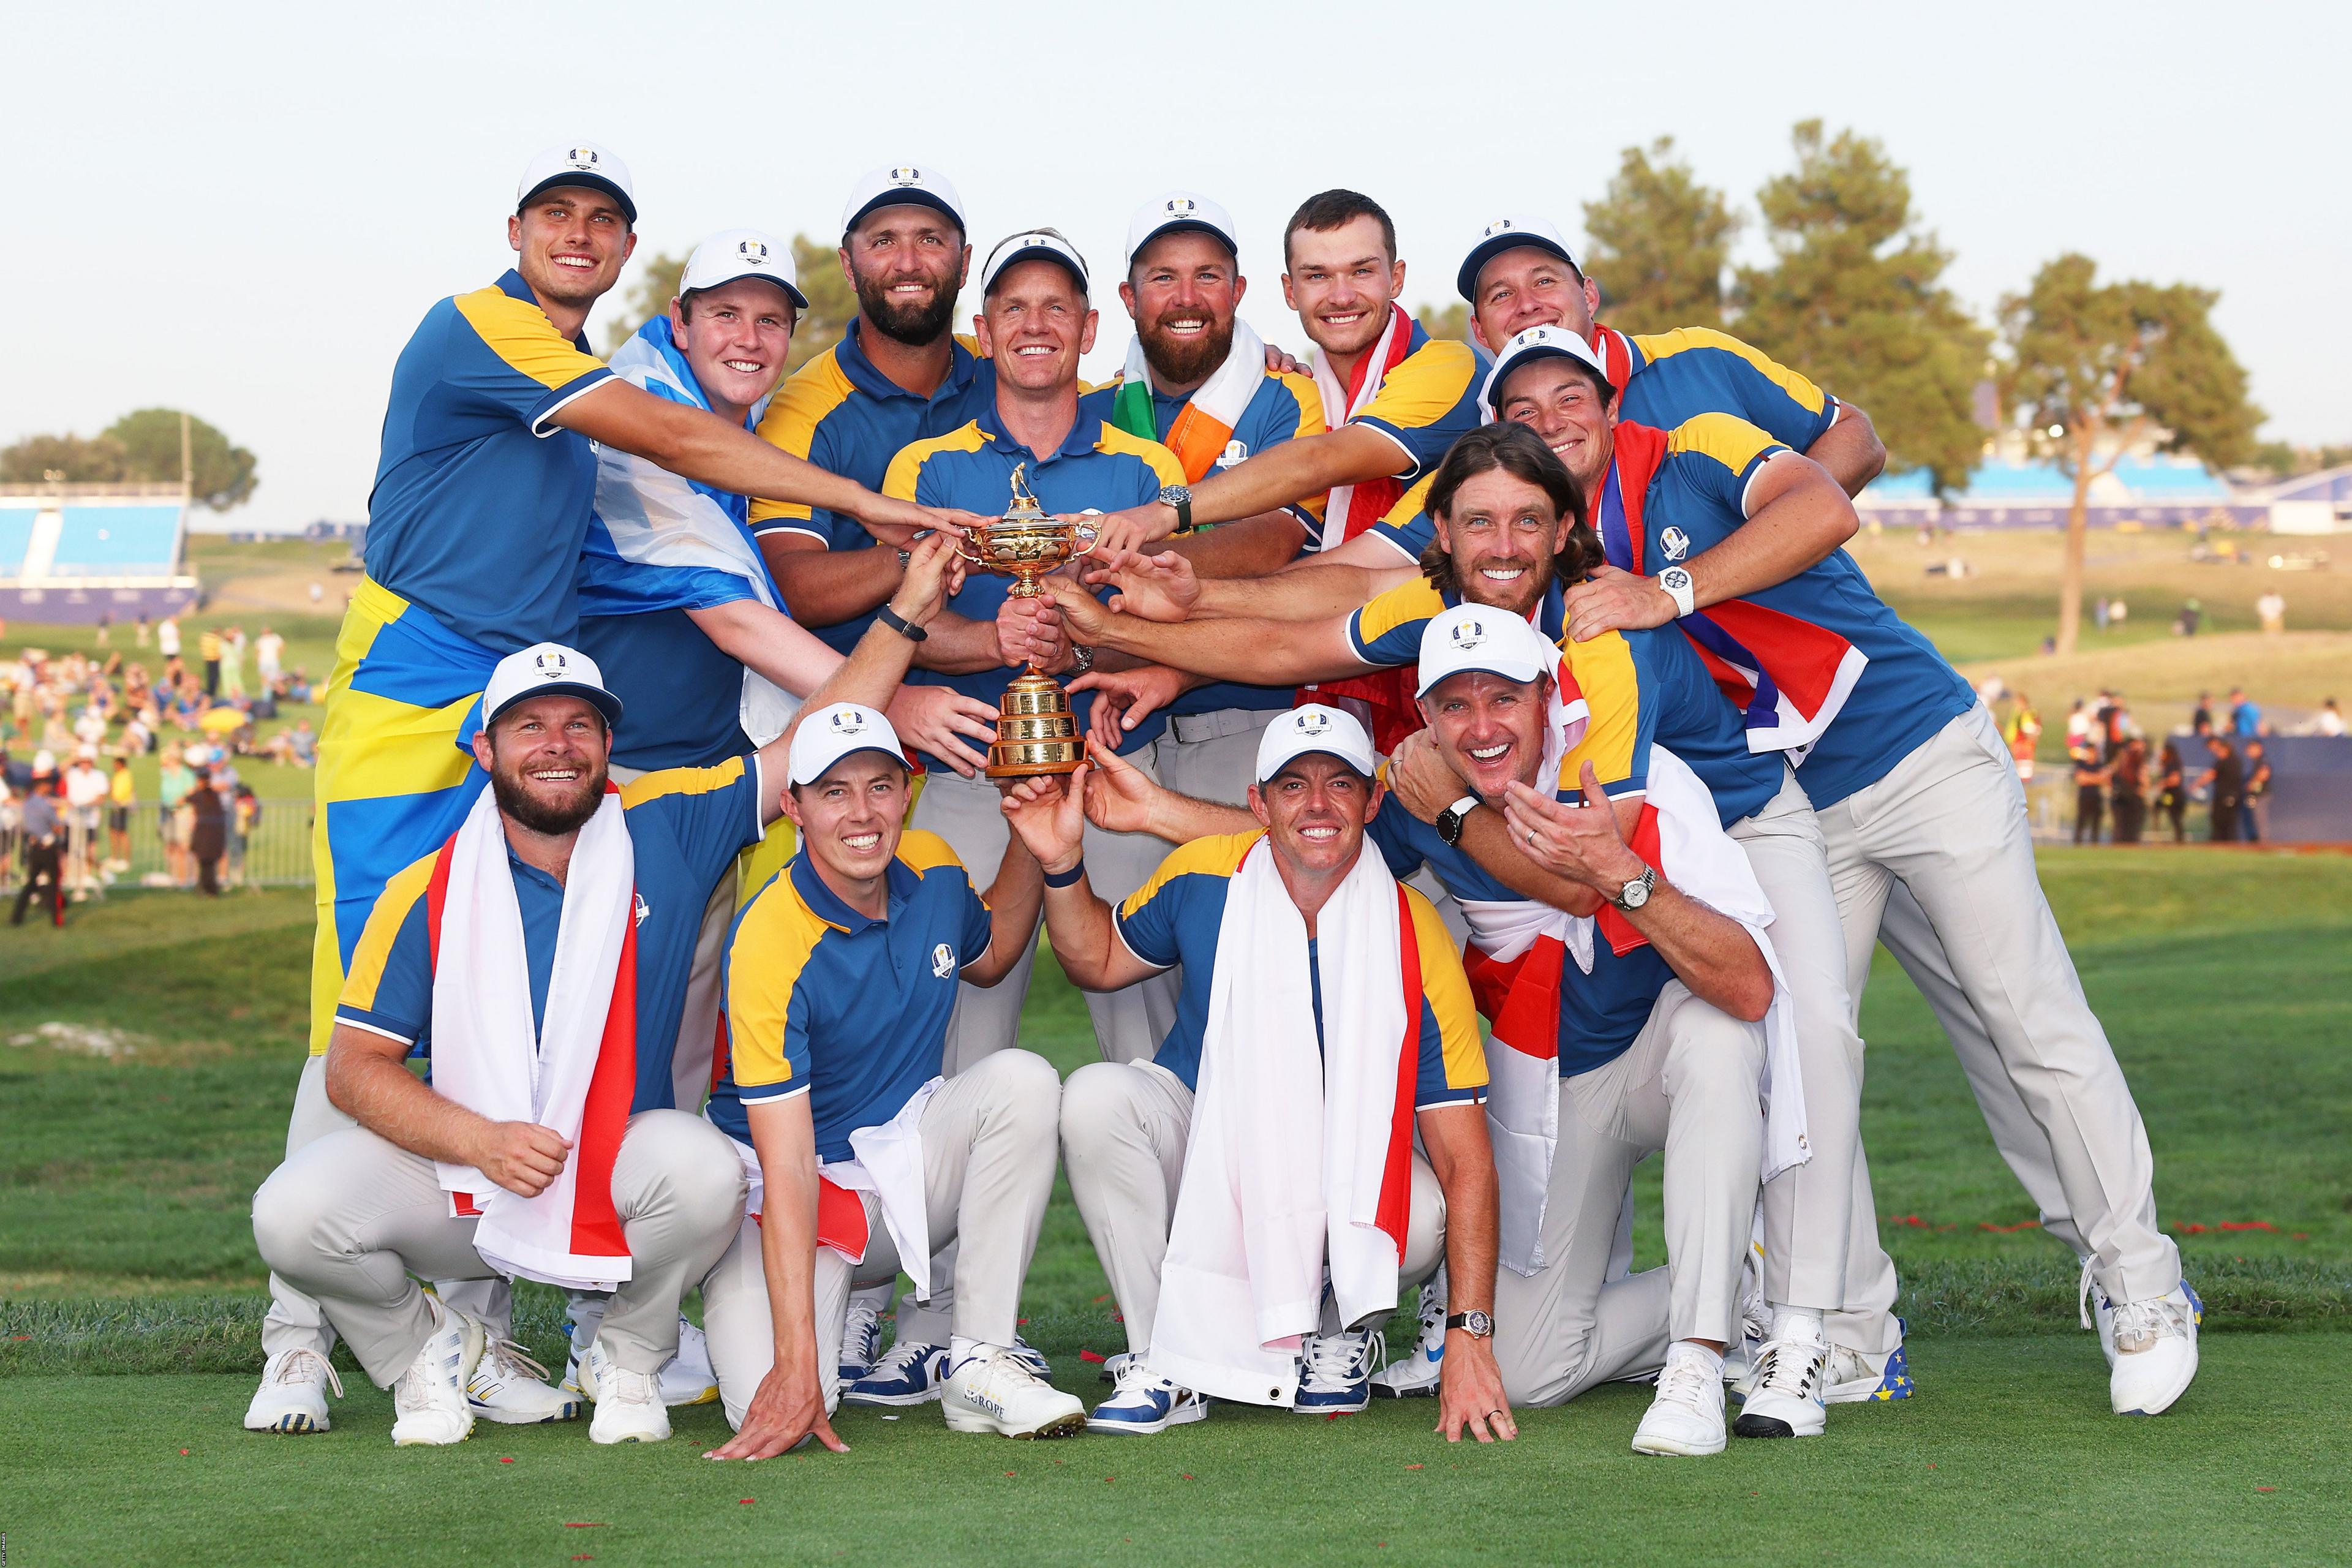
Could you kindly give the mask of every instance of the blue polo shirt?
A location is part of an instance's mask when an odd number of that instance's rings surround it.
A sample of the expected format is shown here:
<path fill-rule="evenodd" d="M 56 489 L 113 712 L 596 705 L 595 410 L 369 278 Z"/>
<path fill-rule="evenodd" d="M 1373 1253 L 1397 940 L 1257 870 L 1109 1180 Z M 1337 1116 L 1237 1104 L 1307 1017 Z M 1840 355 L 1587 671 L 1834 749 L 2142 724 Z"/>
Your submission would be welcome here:
<path fill-rule="evenodd" d="M 907 391 L 882 374 L 862 351 L 863 321 L 854 321 L 840 342 L 796 371 L 775 393 L 758 426 L 759 435 L 782 449 L 877 492 L 895 457 L 911 443 L 952 431 L 993 405 L 993 368 L 960 341 L 953 344 L 949 375 L 929 397 Z M 856 520 L 799 503 L 756 500 L 749 507 L 749 526 L 755 536 L 775 533 L 801 534 L 829 550 L 863 550 L 873 546 L 875 538 Z M 870 612 L 831 626 L 808 628 L 839 652 L 849 653 L 875 617 Z M 982 514 L 1002 513 L 1005 498 L 1000 496 Z"/>
<path fill-rule="evenodd" d="M 746 1106 L 810 1093 L 818 1157 L 831 1162 L 851 1159 L 850 1132 L 888 1122 L 921 1086 L 942 1072 L 947 1026 L 955 1006 L 961 967 L 985 954 L 991 939 L 991 912 L 951 848 L 936 835 L 908 829 L 887 871 L 886 915 L 875 921 L 850 908 L 826 887 L 803 851 L 759 891 L 738 918 L 726 966 L 728 1057 L 706 1113 L 714 1124 L 741 1142 L 751 1142 Z"/>
<path fill-rule="evenodd" d="M 1002 433 L 993 405 L 949 434 L 910 445 L 893 460 L 882 484 L 884 494 L 931 507 L 966 510 L 986 516 L 1003 514 L 1011 500 L 1011 479 L 1016 466 L 1026 465 L 1025 482 L 1046 513 L 1113 512 L 1152 501 L 1165 485 L 1183 482 L 1183 470 L 1172 453 L 1158 444 L 1118 429 L 1107 419 L 1108 400 L 1097 393 L 1082 402 L 1074 426 L 1059 447 L 1042 456 Z M 1013 581 L 1010 576 L 973 570 L 946 608 L 971 620 L 993 622 Z M 958 676 L 918 668 L 908 677 L 911 683 L 944 685 L 993 706 L 1020 671 L 1001 664 L 988 670 Z M 1123 755 L 1149 745 L 1165 727 L 1165 713 L 1155 713 L 1129 734 L 1118 749 Z M 1080 732 L 1085 733 L 1095 694 L 1080 691 L 1071 697 Z M 925 753 L 919 756 L 927 768 L 946 768 L 946 763 Z"/>
<path fill-rule="evenodd" d="M 647 773 L 620 787 L 625 816 L 635 854 L 636 984 L 636 1087 L 631 1111 L 675 1107 L 671 1070 L 695 949 L 709 892 L 740 850 L 761 838 L 758 757 L 742 755 L 716 767 Z M 352 955 L 335 1021 L 408 1044 L 415 1056 L 430 1057 L 434 968 L 427 890 L 438 848 L 392 877 L 368 919 Z M 541 1023 L 562 910 L 563 884 L 515 858 L 509 847 L 509 859 L 522 921 L 535 1026 Z"/>
<path fill-rule="evenodd" d="M 1712 793 L 1724 825 L 1756 812 L 1779 791 L 1784 770 L 1780 754 L 1750 752 L 1738 715 L 1715 685 L 1685 636 L 1675 626 L 1611 631 L 1581 643 L 1566 638 L 1563 593 L 1556 581 L 1549 588 L 1533 623 L 1559 649 L 1590 712 L 1582 734 L 1562 762 L 1560 798 L 1580 802 L 1580 764 L 1591 760 L 1605 792 L 1613 798 L 1646 792 L 1649 752 L 1654 742 L 1664 745 L 1690 766 Z M 1347 625 L 1350 647 L 1364 662 L 1385 668 L 1417 666 L 1423 632 L 1433 617 L 1460 600 L 1417 577 L 1384 593 L 1351 615 Z"/>
<path fill-rule="evenodd" d="M 1674 973 L 1654 946 L 1646 943 L 1620 958 L 1605 939 L 1595 940 L 1593 971 L 1587 976 L 1568 961 L 1560 987 L 1561 1009 L 1558 1047 L 1560 1076 L 1570 1078 L 1604 1065 L 1628 1049 L 1645 1025 L 1657 998 Z M 1432 824 L 1423 823 L 1393 800 L 1387 800 L 1367 827 L 1367 841 L 1378 847 L 1393 875 L 1402 879 L 1427 865 L 1448 892 L 1459 900 L 1507 902 L 1525 897 L 1489 877 L 1465 850 L 1445 844 Z"/>
<path fill-rule="evenodd" d="M 562 339 L 518 273 L 510 270 L 491 287 L 441 300 L 431 309 L 397 359 L 383 429 L 380 461 L 370 500 L 366 562 L 369 578 L 432 615 L 443 626 L 499 656 L 544 640 L 572 641 L 578 615 L 574 578 L 593 500 L 595 463 L 590 440 L 549 423 L 553 413 L 611 376 L 581 339 Z"/>
<path fill-rule="evenodd" d="M 627 711 L 628 722 L 614 733 L 613 761 L 643 771 L 710 765 L 754 748 L 739 718 L 744 666 L 710 641 L 688 613 L 758 597 L 749 580 L 717 569 L 653 566 L 623 561 L 601 514 L 593 519 L 581 562 L 581 616 L 575 646 L 593 658 Z M 630 346 L 615 356 L 615 370 L 654 396 L 709 411 L 689 363 L 676 345 L 667 315 L 656 315 L 638 330 Z M 659 479 L 703 499 L 739 531 L 748 527 L 749 499 L 709 485 L 665 474 Z M 599 456 L 608 487 L 646 468 L 644 460 L 604 448 Z M 667 371 L 667 379 L 646 375 L 630 365 L 650 355 Z M 756 425 L 760 409 L 747 412 L 746 429 Z"/>
<path fill-rule="evenodd" d="M 1729 413 L 1760 428 L 1794 451 L 1806 452 L 1837 418 L 1838 403 L 1808 379 L 1737 339 L 1707 329 L 1682 329 L 1664 333 L 1633 336 L 1600 327 L 1596 345 L 1621 395 L 1617 413 L 1622 421 L 1670 430 L 1705 413 Z M 1422 506 L 1426 483 L 1411 491 L 1370 531 L 1409 560 L 1417 559 L 1434 536 Z"/>
<path fill-rule="evenodd" d="M 1118 907 L 1113 922 L 1121 941 L 1135 956 L 1160 969 L 1181 964 L 1183 978 L 1175 1023 L 1154 1057 L 1155 1063 L 1177 1076 L 1188 1089 L 1195 1089 L 1213 985 L 1218 941 L 1230 885 L 1244 857 L 1265 835 L 1255 832 L 1195 839 L 1168 856 L 1149 881 Z M 1484 1100 L 1488 1074 L 1475 1007 L 1458 952 L 1434 908 L 1415 889 L 1406 888 L 1422 984 L 1419 1060 L 1415 1086 L 1416 1110 Z M 1317 942 L 1309 939 L 1310 997 L 1320 1045 L 1323 1014 Z"/>
<path fill-rule="evenodd" d="M 1878 780 L 1977 700 L 1974 691 L 1928 640 L 1888 608 L 1849 554 L 1843 549 L 1785 582 L 1744 596 L 1747 602 L 1833 633 L 1859 649 L 1868 660 L 1844 705 L 1799 765 L 1799 777 L 1816 808 L 1825 808 Z M 1680 530 L 1685 557 L 1712 549 L 1747 521 L 1746 497 L 1749 483 L 1765 462 L 1788 448 L 1756 426 L 1727 415 L 1710 413 L 1674 429 L 1644 504 L 1643 559 L 1633 563 L 1621 504 L 1606 486 L 1595 521 L 1612 565 L 1650 575 L 1664 568 L 1669 529 Z"/>
<path fill-rule="evenodd" d="M 1220 472 L 1286 441 L 1325 433 L 1319 395 L 1311 378 L 1295 373 L 1266 371 L 1230 439 L 1209 472 Z M 1295 688 L 1212 682 L 1181 694 L 1166 710 L 1167 716 L 1209 713 L 1228 710 L 1286 710 L 1293 705 Z M 1320 549 L 1324 497 L 1319 494 L 1286 509 L 1307 530 L 1301 555 Z M 1156 437 L 1165 440 L 1191 397 L 1153 391 L 1151 399 Z M 1108 388 L 1115 395 L 1123 377 Z"/>

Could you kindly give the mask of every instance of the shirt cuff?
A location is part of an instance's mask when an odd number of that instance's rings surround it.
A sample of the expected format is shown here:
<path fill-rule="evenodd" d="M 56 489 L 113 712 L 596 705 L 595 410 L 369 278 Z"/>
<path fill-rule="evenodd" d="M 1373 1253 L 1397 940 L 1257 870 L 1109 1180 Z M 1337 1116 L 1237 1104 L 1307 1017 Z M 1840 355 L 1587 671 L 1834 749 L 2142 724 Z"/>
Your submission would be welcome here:
<path fill-rule="evenodd" d="M 1124 917 L 1115 907 L 1113 912 L 1113 928 L 1122 946 L 1139 961 L 1157 970 L 1165 970 L 1174 967 L 1172 963 L 1158 962 L 1138 951 L 1128 938 L 1124 927 Z"/>
<path fill-rule="evenodd" d="M 561 427 L 550 423 L 553 415 L 570 403 L 614 377 L 613 372 L 606 366 L 600 365 L 551 393 L 532 410 L 529 423 L 531 435 L 543 438 L 555 434 Z"/>
<path fill-rule="evenodd" d="M 778 1102 L 810 1091 L 813 1082 L 803 1078 L 772 1085 L 756 1086 L 736 1085 L 737 1098 L 746 1103 L 768 1103 Z"/>
<path fill-rule="evenodd" d="M 421 1031 L 420 1027 L 407 1020 L 390 1015 L 339 1005 L 333 1016 L 336 1026 L 348 1026 L 405 1046 L 414 1044 Z"/>

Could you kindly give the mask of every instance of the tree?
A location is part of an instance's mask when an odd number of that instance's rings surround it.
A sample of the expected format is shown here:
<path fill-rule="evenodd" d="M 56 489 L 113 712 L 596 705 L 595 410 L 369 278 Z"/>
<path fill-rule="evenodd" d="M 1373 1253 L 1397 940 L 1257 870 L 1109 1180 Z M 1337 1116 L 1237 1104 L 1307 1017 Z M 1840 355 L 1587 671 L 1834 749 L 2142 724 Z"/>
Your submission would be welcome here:
<path fill-rule="evenodd" d="M 811 305 L 798 315 L 786 363 L 788 372 L 796 369 L 839 342 L 857 310 L 855 290 L 843 275 L 835 248 L 796 234 L 792 242 L 798 283 Z M 617 351 L 647 319 L 667 312 L 680 286 L 686 258 L 663 252 L 648 261 L 625 300 L 620 315 L 607 330 L 607 353 Z"/>
<path fill-rule="evenodd" d="M 1698 184 L 1688 163 L 1675 157 L 1673 138 L 1661 136 L 1647 148 L 1627 147 L 1601 200 L 1584 204 L 1584 227 L 1591 242 L 1584 268 L 1603 289 L 1603 316 L 1609 324 L 1629 333 L 1663 331 L 1686 326 L 1721 329 L 1725 324 L 1724 277 L 1732 243 L 1743 223 L 1717 191 Z"/>
<path fill-rule="evenodd" d="M 1738 274 L 1738 332 L 1759 349 L 1814 376 L 1868 410 L 1888 451 L 1891 471 L 1926 468 L 1939 495 L 1960 489 L 1981 451 L 1986 434 L 1974 418 L 1972 390 L 1982 375 L 1991 336 L 1939 281 L 1952 257 L 1914 222 L 1906 172 L 1888 161 L 1881 142 L 1846 132 L 1828 142 L 1818 120 L 1799 122 L 1792 134 L 1798 166 L 1767 183 L 1758 196 L 1775 258 L 1769 268 L 1742 268 Z"/>
<path fill-rule="evenodd" d="M 103 436 L 89 439 L 68 434 L 30 436 L 0 451 L 0 482 L 28 484 L 50 482 L 53 478 L 69 483 L 118 483 L 125 478 L 127 457 L 120 444 Z"/>
<path fill-rule="evenodd" d="M 2136 279 L 2100 285 L 2093 260 L 2071 252 L 2044 264 L 2025 294 L 2005 298 L 2000 308 L 2008 355 L 2002 388 L 2007 405 L 2021 410 L 2033 447 L 2054 460 L 2074 483 L 2062 573 L 2057 653 L 2074 651 L 2079 627 L 2090 486 L 2133 449 L 2151 438 L 2163 450 L 2192 454 L 2219 469 L 2251 458 L 2263 412 L 2249 400 L 2246 374 L 2210 320 L 2219 293 L 2182 284 L 2158 286 Z"/>
<path fill-rule="evenodd" d="M 251 451 L 233 446 L 221 431 L 192 415 L 187 420 L 187 458 L 193 476 L 193 500 L 218 512 L 247 501 L 257 486 L 257 459 Z M 117 442 L 127 456 L 123 479 L 138 481 L 177 482 L 183 478 L 182 416 L 179 411 L 159 407 L 138 410 L 121 417 L 100 439 Z"/>
<path fill-rule="evenodd" d="M 1469 308 L 1465 302 L 1456 300 L 1439 306 L 1423 306 L 1415 315 L 1424 332 L 1433 339 L 1450 339 L 1467 342 L 1471 341 Z"/>

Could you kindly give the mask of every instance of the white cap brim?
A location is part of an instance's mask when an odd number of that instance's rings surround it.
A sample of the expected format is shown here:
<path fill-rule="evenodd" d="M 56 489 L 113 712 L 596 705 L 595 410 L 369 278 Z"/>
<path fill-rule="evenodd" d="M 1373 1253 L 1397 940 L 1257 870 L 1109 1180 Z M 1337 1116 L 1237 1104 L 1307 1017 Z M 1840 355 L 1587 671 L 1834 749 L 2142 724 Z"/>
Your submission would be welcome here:
<path fill-rule="evenodd" d="M 1375 776 L 1377 759 L 1370 742 L 1360 722 L 1347 711 L 1321 704 L 1307 704 L 1278 715 L 1262 734 L 1254 777 L 1258 784 L 1265 784 L 1299 757 L 1318 753 L 1333 756 L 1367 779 Z"/>
<path fill-rule="evenodd" d="M 623 715 L 623 702 L 603 681 L 601 669 L 591 656 L 554 642 L 542 642 L 504 657 L 493 669 L 481 700 L 481 727 L 486 729 L 520 702 L 541 697 L 561 695 L 578 697 L 597 709 L 609 726 L 617 727 Z"/>
<path fill-rule="evenodd" d="M 843 212 L 842 231 L 845 237 L 873 212 L 887 206 L 912 205 L 927 207 L 953 220 L 960 231 L 969 231 L 961 199 L 953 184 L 936 172 L 914 164 L 877 168 L 866 173 L 856 184 Z"/>
<path fill-rule="evenodd" d="M 1039 230 L 1030 230 L 1009 237 L 993 249 L 984 264 L 981 281 L 983 297 L 992 290 L 1004 272 L 1026 260 L 1053 260 L 1073 275 L 1083 292 L 1090 292 L 1090 278 L 1084 258 L 1066 238 Z"/>

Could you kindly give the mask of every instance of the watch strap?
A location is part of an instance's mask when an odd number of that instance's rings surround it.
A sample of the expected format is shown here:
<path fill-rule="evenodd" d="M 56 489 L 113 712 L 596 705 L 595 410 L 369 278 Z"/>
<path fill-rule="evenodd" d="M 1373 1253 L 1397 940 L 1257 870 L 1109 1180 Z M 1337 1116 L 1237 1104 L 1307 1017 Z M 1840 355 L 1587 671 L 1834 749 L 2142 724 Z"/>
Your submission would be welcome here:
<path fill-rule="evenodd" d="M 887 602 L 877 610 L 877 619 L 911 641 L 920 642 L 928 638 L 928 630 L 914 624 L 897 612 Z"/>
<path fill-rule="evenodd" d="M 1677 565 L 1662 571 L 1655 580 L 1658 585 L 1675 604 L 1677 619 L 1695 614 L 1695 584 L 1687 570 Z"/>

